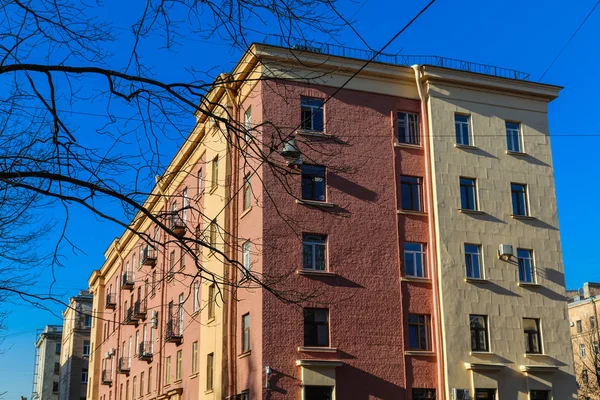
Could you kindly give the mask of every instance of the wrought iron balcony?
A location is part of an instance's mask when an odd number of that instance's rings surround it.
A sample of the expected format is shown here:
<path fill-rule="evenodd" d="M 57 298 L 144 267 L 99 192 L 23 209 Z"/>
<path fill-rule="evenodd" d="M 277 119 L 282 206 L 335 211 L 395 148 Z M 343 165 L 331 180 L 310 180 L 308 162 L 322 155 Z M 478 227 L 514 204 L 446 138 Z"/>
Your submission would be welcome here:
<path fill-rule="evenodd" d="M 144 360 L 148 362 L 151 362 L 153 357 L 152 348 L 152 343 L 148 341 L 146 342 L 142 342 L 139 344 L 138 355 L 138 359 L 140 360 Z"/>
<path fill-rule="evenodd" d="M 130 361 L 129 357 L 120 357 L 118 360 L 118 368 L 117 372 L 121 374 L 126 374 L 128 375 L 130 371 Z"/>
<path fill-rule="evenodd" d="M 170 216 L 170 228 L 174 235 L 181 236 L 185 234 L 186 228 L 184 223 L 181 217 L 178 213 L 175 213 Z"/>
<path fill-rule="evenodd" d="M 165 333 L 165 342 L 173 342 L 178 344 L 182 342 L 183 336 L 183 330 L 179 319 L 172 319 L 167 321 Z"/>
<path fill-rule="evenodd" d="M 136 325 L 136 327 L 138 323 L 138 319 L 135 314 L 135 308 L 136 307 L 132 306 L 126 310 L 123 322 L 125 326 L 126 325 Z"/>
<path fill-rule="evenodd" d="M 134 277 L 132 273 L 130 272 L 125 272 L 122 276 L 122 283 L 121 288 L 130 290 L 133 289 L 134 285 Z"/>
<path fill-rule="evenodd" d="M 133 317 L 137 319 L 145 319 L 147 311 L 146 302 L 145 300 L 137 300 L 134 304 L 134 313 Z"/>
<path fill-rule="evenodd" d="M 106 296 L 106 305 L 105 305 L 107 309 L 115 309 L 116 307 L 117 300 L 116 295 L 115 293 L 107 293 Z"/>
<path fill-rule="evenodd" d="M 157 257 L 156 254 L 156 249 L 149 245 L 147 245 L 143 248 L 142 253 L 142 265 L 146 265 L 155 266 Z"/>
<path fill-rule="evenodd" d="M 104 369 L 106 370 L 102 370 L 101 375 L 101 384 L 106 385 L 111 385 L 113 381 L 112 378 L 112 370 L 108 370 Z"/>

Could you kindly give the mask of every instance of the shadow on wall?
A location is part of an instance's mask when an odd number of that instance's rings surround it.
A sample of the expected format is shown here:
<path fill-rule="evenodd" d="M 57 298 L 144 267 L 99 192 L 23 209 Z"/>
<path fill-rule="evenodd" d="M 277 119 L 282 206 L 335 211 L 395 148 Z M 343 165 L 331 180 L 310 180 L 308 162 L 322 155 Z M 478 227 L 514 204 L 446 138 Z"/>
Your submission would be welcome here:
<path fill-rule="evenodd" d="M 336 369 L 336 381 L 340 382 L 344 382 L 344 385 L 338 385 L 336 389 L 336 397 L 340 399 L 365 400 L 376 399 L 398 399 L 405 398 L 405 388 L 392 383 L 358 368 L 349 365 L 345 365 Z M 397 368 L 402 368 L 398 365 Z"/>
<path fill-rule="evenodd" d="M 329 173 L 327 177 L 328 181 L 327 182 L 328 186 L 330 186 L 340 191 L 349 195 L 368 202 L 376 202 L 378 197 L 377 193 L 367 188 L 356 183 L 346 179 L 339 175 L 334 173 Z"/>

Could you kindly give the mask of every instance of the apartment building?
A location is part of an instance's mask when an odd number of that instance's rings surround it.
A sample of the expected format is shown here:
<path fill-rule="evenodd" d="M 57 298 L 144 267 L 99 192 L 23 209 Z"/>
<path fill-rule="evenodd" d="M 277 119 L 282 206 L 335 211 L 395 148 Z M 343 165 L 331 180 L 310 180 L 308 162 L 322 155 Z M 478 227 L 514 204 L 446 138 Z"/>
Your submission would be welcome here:
<path fill-rule="evenodd" d="M 33 384 L 32 399 L 47 400 L 58 400 L 59 396 L 60 368 L 60 358 L 62 343 L 62 326 L 58 325 L 47 325 L 37 338 L 35 345 L 35 361 L 33 379 Z"/>
<path fill-rule="evenodd" d="M 572 348 L 574 359 L 575 372 L 578 384 L 578 399 L 585 400 L 600 400 L 600 356 L 599 352 L 600 332 L 598 326 L 599 315 L 597 309 L 600 305 L 600 283 L 586 282 L 580 290 L 570 291 L 568 310 L 571 329 Z"/>
<path fill-rule="evenodd" d="M 216 399 L 495 399 L 542 400 L 575 398 L 576 386 L 571 353 L 547 114 L 549 102 L 558 97 L 559 87 L 529 82 L 517 71 L 439 58 L 383 56 L 364 66 L 370 55 L 353 49 L 304 42 L 290 43 L 279 37 L 278 43 L 252 45 L 229 76 L 219 77 L 205 102 L 219 112 L 217 119 L 197 115 L 197 126 L 158 182 L 145 206 L 156 218 L 140 215 L 132 224 L 141 237 L 127 232 L 108 248 L 104 265 L 89 278 L 97 322 L 92 331 L 91 398 L 104 400 L 137 398 Z M 181 238 L 205 240 L 218 250 L 209 252 L 201 246 L 180 250 Z M 224 118 L 246 130 L 245 138 L 234 137 L 218 118 Z M 196 258 L 204 271 L 198 279 Z M 220 276 L 229 286 L 209 277 Z"/>
<path fill-rule="evenodd" d="M 87 393 L 90 347 L 90 337 L 92 321 L 92 308 L 93 298 L 86 289 L 70 299 L 68 306 L 63 313 L 62 341 L 60 359 L 59 400 L 82 400 L 86 398 Z"/>

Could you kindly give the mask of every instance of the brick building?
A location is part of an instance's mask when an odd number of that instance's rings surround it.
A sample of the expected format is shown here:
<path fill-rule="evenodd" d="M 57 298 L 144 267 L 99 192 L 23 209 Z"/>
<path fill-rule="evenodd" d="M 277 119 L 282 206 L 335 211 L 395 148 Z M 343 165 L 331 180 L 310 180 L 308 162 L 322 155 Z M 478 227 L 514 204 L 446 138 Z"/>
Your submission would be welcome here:
<path fill-rule="evenodd" d="M 347 49 L 311 43 L 297 43 L 290 47 L 254 43 L 229 76 L 222 75 L 207 96 L 217 118 L 197 114 L 197 124 L 144 205 L 157 219 L 141 214 L 131 225 L 142 237 L 126 232 L 108 248 L 104 265 L 89 278 L 96 318 L 92 334 L 90 399 L 355 399 L 573 399 L 576 391 L 566 309 L 564 280 L 546 106 L 557 97 L 560 87 L 528 82 L 523 74 L 505 69 L 438 58 L 434 60 L 382 57 L 366 66 L 362 59 L 342 57 Z M 181 247 L 182 238 L 206 240 L 218 251 Z M 227 132 L 220 117 L 248 131 L 243 143 Z M 276 292 L 262 289 L 255 279 L 269 284 Z M 196 258 L 203 269 L 203 279 L 197 278 Z M 217 285 L 210 274 L 234 285 Z"/>

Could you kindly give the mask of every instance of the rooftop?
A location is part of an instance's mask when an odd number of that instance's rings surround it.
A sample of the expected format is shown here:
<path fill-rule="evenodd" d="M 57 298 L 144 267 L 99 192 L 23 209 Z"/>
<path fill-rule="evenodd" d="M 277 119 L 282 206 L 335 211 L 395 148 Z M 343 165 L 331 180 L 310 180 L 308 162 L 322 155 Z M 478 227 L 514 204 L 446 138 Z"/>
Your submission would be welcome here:
<path fill-rule="evenodd" d="M 512 69 L 449 58 L 431 55 L 413 55 L 380 53 L 375 56 L 373 62 L 409 67 L 413 65 L 426 65 L 451 69 L 510 79 L 528 81 L 530 77 L 530 74 Z M 291 49 L 292 50 L 308 52 L 369 61 L 378 52 L 371 50 L 359 49 L 338 45 L 318 42 L 306 39 L 280 36 L 281 35 L 267 35 L 262 43 L 264 44 Z"/>

